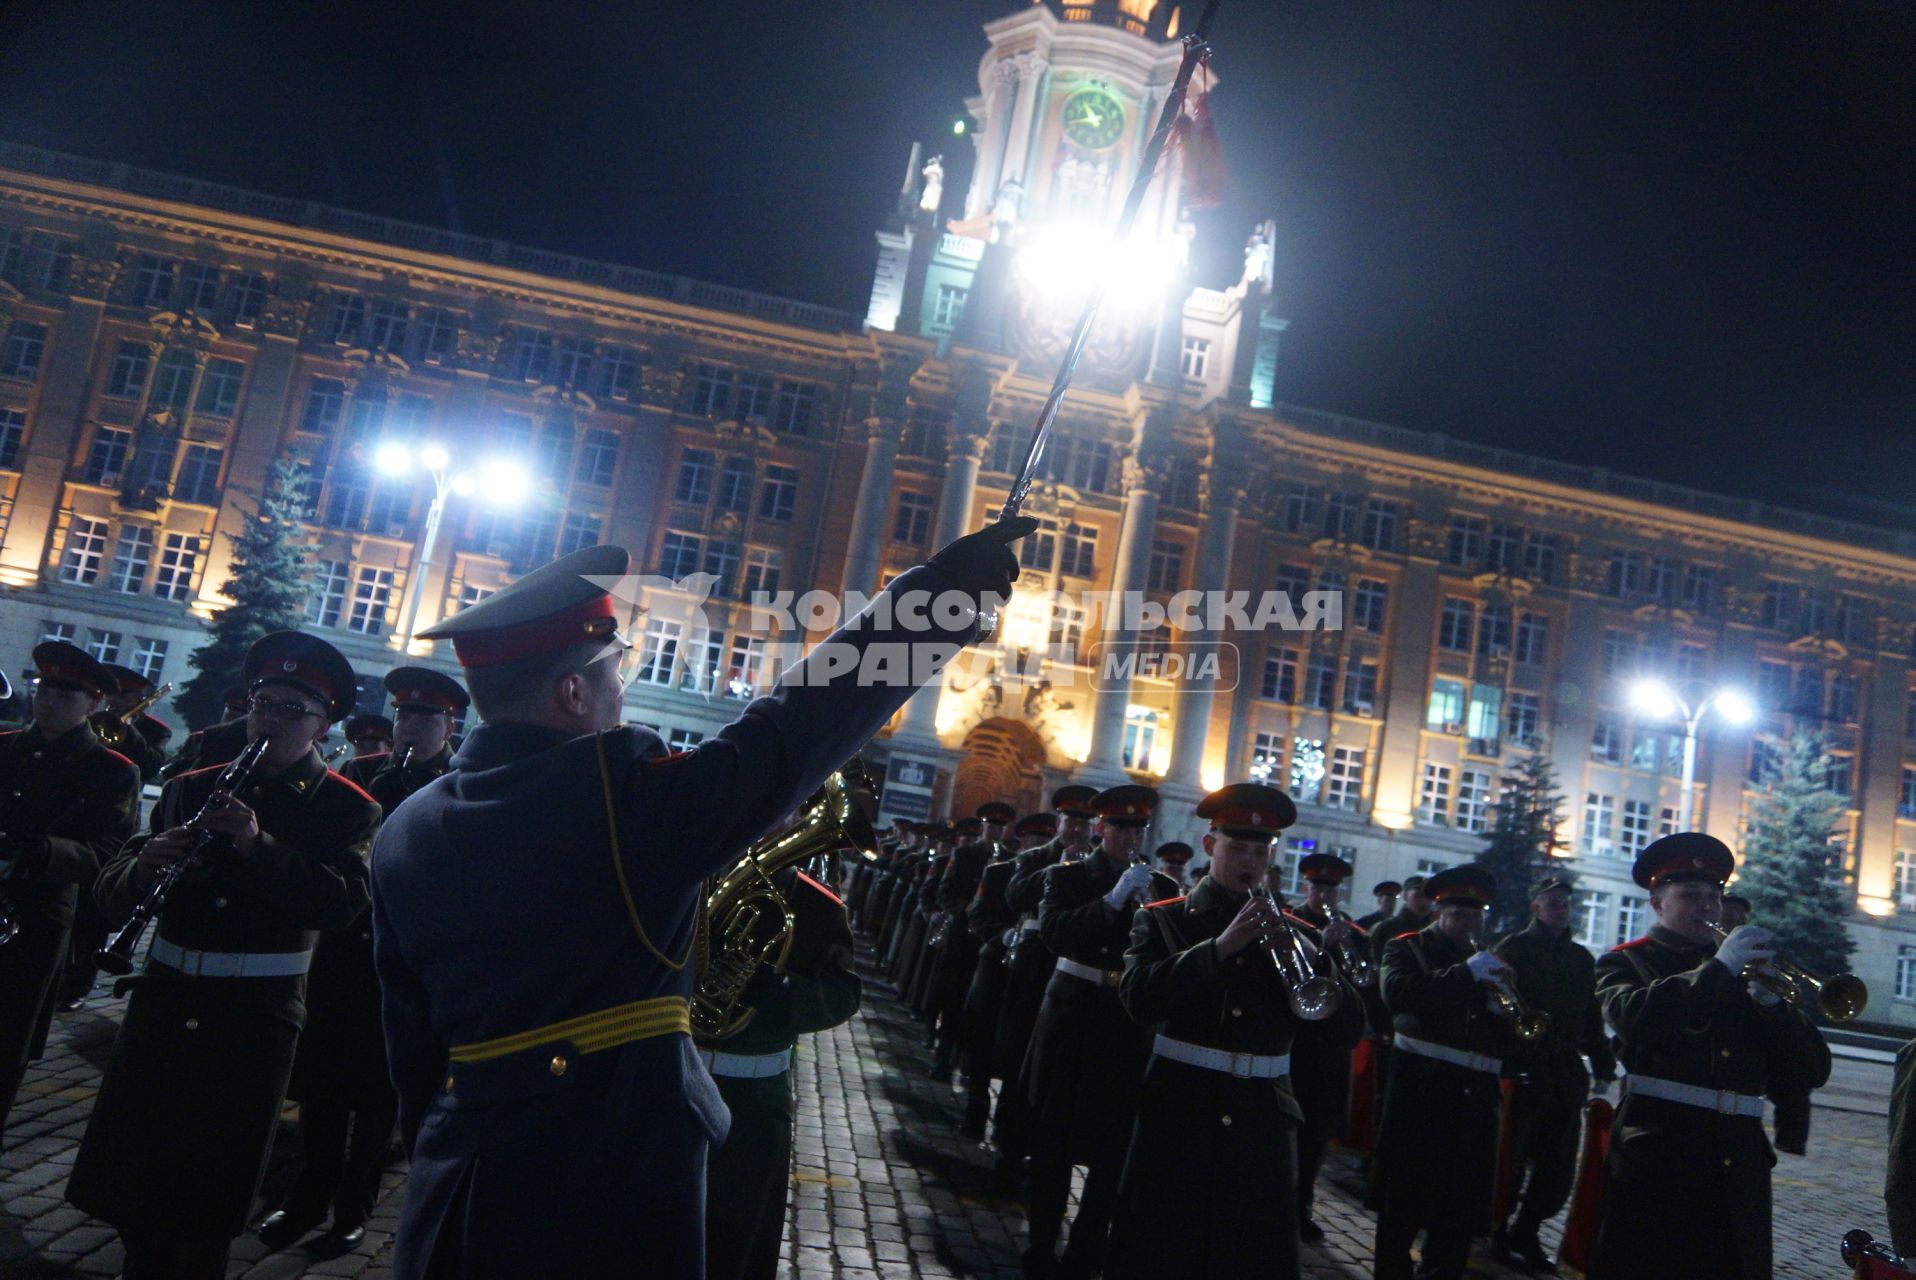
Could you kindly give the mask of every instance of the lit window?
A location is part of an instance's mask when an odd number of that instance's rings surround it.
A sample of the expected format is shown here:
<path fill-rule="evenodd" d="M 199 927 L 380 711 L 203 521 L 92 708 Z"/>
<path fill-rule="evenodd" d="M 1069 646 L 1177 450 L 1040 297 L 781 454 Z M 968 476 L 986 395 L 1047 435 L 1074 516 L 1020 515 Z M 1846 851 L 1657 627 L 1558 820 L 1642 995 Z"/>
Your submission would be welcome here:
<path fill-rule="evenodd" d="M 349 629 L 362 634 L 379 635 L 384 629 L 394 578 L 393 570 L 362 566 L 358 573 L 347 623 Z"/>
<path fill-rule="evenodd" d="M 1421 779 L 1418 817 L 1422 822 L 1439 825 L 1449 824 L 1452 774 L 1451 766 L 1425 762 Z"/>
<path fill-rule="evenodd" d="M 929 538 L 933 501 L 928 495 L 907 491 L 899 494 L 892 533 L 892 541 L 915 546 L 924 544 Z"/>
<path fill-rule="evenodd" d="M 634 680 L 654 685 L 670 686 L 674 681 L 682 628 L 678 621 L 654 618 L 648 624 L 641 651 L 641 663 Z"/>
<path fill-rule="evenodd" d="M 337 626 L 344 611 L 349 580 L 349 566 L 346 561 L 320 560 L 315 563 L 311 579 L 312 589 L 306 615 L 308 620 L 322 626 Z"/>
<path fill-rule="evenodd" d="M 177 601 L 187 599 L 191 592 L 201 542 L 198 536 L 184 533 L 167 533 L 161 551 L 160 563 L 154 579 L 153 593 L 163 599 Z"/>
<path fill-rule="evenodd" d="M 162 673 L 168 648 L 167 641 L 149 637 L 135 637 L 131 655 L 127 665 L 138 672 L 149 681 L 158 682 Z"/>
<path fill-rule="evenodd" d="M 45 352 L 46 326 L 15 322 L 7 335 L 4 348 L 0 348 L 0 376 L 29 381 L 36 376 Z"/>
<path fill-rule="evenodd" d="M 60 573 L 61 580 L 69 583 L 91 585 L 98 580 L 105 554 L 107 530 L 106 521 L 75 516 L 70 526 Z"/>
<path fill-rule="evenodd" d="M 121 633 L 97 628 L 89 628 L 86 640 L 82 647 L 97 660 L 104 663 L 118 663 L 123 638 Z"/>
<path fill-rule="evenodd" d="M 799 474 L 795 468 L 770 463 L 766 468 L 760 491 L 758 514 L 762 517 L 775 520 L 791 520 L 794 513 Z"/>
<path fill-rule="evenodd" d="M 1492 809 L 1490 799 L 1491 775 L 1488 771 L 1470 768 L 1460 770 L 1457 797 L 1457 830 L 1479 834 L 1487 830 Z"/>
<path fill-rule="evenodd" d="M 140 525 L 123 525 L 108 576 L 108 585 L 112 590 L 131 594 L 142 592 L 151 562 L 154 542 L 152 527 Z"/>
<path fill-rule="evenodd" d="M 1181 341 L 1180 368 L 1182 376 L 1200 381 L 1206 377 L 1211 347 L 1210 339 L 1186 335 Z"/>
<path fill-rule="evenodd" d="M 1355 810 L 1359 806 L 1364 782 L 1365 750 L 1361 748 L 1338 746 L 1333 749 L 1324 800 L 1330 807 Z"/>

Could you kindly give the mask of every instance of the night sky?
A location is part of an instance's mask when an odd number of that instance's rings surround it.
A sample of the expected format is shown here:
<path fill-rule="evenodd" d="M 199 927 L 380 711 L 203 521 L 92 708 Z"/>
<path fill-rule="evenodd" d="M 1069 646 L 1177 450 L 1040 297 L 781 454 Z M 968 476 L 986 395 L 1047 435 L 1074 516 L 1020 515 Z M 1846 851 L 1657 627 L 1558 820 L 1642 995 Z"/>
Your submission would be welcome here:
<path fill-rule="evenodd" d="M 1200 217 L 1203 283 L 1234 280 L 1246 232 L 1262 216 L 1276 217 L 1278 310 L 1293 321 L 1278 370 L 1280 399 L 1693 485 L 1913 527 L 1916 523 L 1916 3 L 1884 0 L 1757 4 L 1222 0 L 1214 109 L 1233 180 L 1227 207 Z M 893 199 L 913 139 L 962 157 L 948 126 L 976 85 L 982 21 L 1016 9 L 1018 0 L 840 0 L 661 3 L 63 3 L 0 8 L 0 136 L 864 311 L 876 227 Z M 969 158 L 949 168 L 961 191 Z"/>

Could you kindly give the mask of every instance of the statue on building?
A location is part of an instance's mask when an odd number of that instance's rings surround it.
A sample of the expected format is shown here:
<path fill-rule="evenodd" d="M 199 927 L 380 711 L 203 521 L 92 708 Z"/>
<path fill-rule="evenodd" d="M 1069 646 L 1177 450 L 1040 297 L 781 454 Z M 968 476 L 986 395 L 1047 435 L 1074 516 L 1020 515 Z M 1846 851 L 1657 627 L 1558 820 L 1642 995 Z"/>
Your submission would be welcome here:
<path fill-rule="evenodd" d="M 1274 220 L 1268 219 L 1254 227 L 1244 250 L 1244 268 L 1240 283 L 1248 289 L 1255 284 L 1268 293 L 1273 285 L 1273 266 L 1275 225 Z"/>
<path fill-rule="evenodd" d="M 993 241 L 1001 240 L 1018 221 L 1021 215 L 1023 196 L 1023 185 L 1015 175 L 1010 177 L 1001 185 L 991 211 Z"/>
<path fill-rule="evenodd" d="M 918 206 L 921 212 L 936 215 L 941 207 L 944 170 L 941 155 L 935 155 L 926 162 L 920 174 L 923 184 Z"/>

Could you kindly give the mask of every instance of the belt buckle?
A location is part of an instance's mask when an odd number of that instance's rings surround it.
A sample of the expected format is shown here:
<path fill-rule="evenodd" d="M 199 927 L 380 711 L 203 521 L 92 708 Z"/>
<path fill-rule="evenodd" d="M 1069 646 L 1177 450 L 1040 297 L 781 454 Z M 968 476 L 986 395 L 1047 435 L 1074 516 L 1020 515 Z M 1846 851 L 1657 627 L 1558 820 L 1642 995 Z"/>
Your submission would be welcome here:
<path fill-rule="evenodd" d="M 1719 1115 L 1739 1115 L 1737 1095 L 1733 1091 L 1725 1089 L 1717 1089 L 1715 1093 L 1715 1109 Z"/>
<path fill-rule="evenodd" d="M 1122 975 L 1121 971 L 1113 970 L 1103 970 L 1100 976 L 1101 985 L 1111 988 L 1119 987 Z"/>
<path fill-rule="evenodd" d="M 1256 1055 L 1248 1052 L 1238 1052 L 1232 1051 L 1230 1055 L 1230 1063 L 1229 1072 L 1234 1078 L 1245 1079 L 1253 1078 Z"/>

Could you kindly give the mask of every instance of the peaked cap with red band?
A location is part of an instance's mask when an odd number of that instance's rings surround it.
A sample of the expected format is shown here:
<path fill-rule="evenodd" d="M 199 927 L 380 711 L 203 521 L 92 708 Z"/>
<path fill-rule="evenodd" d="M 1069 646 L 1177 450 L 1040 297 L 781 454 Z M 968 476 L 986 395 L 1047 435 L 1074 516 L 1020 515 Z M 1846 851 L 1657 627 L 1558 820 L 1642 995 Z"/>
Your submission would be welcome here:
<path fill-rule="evenodd" d="M 1194 851 L 1189 844 L 1182 842 L 1169 842 L 1159 846 L 1154 853 L 1159 862 L 1182 866 L 1189 863 L 1194 855 Z"/>
<path fill-rule="evenodd" d="M 1056 815 L 1047 813 L 1029 815 L 1017 821 L 1013 829 L 1013 834 L 1018 836 L 1039 835 L 1048 836 L 1055 835 L 1059 824 Z"/>
<path fill-rule="evenodd" d="M 1123 784 L 1098 792 L 1092 804 L 1098 817 L 1114 826 L 1144 826 L 1149 823 L 1160 801 L 1156 789 L 1137 784 Z"/>
<path fill-rule="evenodd" d="M 992 801 L 980 806 L 976 811 L 976 815 L 982 822 L 1008 824 L 1017 817 L 1014 807 L 1001 801 Z"/>
<path fill-rule="evenodd" d="M 348 660 L 329 643 L 303 632 L 281 631 L 263 636 L 250 647 L 242 667 L 242 675 L 249 692 L 264 684 L 281 683 L 300 688 L 318 698 L 327 708 L 329 723 L 340 721 L 352 711 L 357 699 L 356 676 Z"/>
<path fill-rule="evenodd" d="M 1425 891 L 1437 905 L 1463 905 L 1488 906 L 1495 892 L 1495 877 L 1488 870 L 1474 863 L 1467 863 L 1440 871 L 1430 876 L 1426 882 Z"/>
<path fill-rule="evenodd" d="M 32 655 L 36 677 L 41 680 L 78 687 L 96 696 L 104 696 L 118 691 L 119 682 L 108 667 L 86 651 L 66 641 L 47 641 L 35 646 Z"/>
<path fill-rule="evenodd" d="M 126 666 L 108 663 L 104 665 L 109 673 L 118 683 L 117 692 L 123 694 L 131 693 L 144 695 L 152 691 L 155 687 L 152 681 L 139 672 Z"/>
<path fill-rule="evenodd" d="M 1062 816 L 1094 817 L 1098 815 L 1094 804 L 1098 794 L 1094 788 L 1080 784 L 1071 784 L 1059 788 L 1052 795 L 1051 809 Z"/>
<path fill-rule="evenodd" d="M 1280 789 L 1259 783 L 1241 783 L 1227 786 L 1206 795 L 1197 807 L 1196 816 L 1209 820 L 1214 829 L 1228 835 L 1242 838 L 1267 839 L 1294 824 L 1298 816 L 1294 801 Z"/>
<path fill-rule="evenodd" d="M 1298 863 L 1299 873 L 1304 880 L 1319 883 L 1340 885 L 1355 873 L 1351 863 L 1335 854 L 1319 852 L 1304 856 Z"/>
<path fill-rule="evenodd" d="M 386 716 L 375 714 L 360 714 L 349 717 L 343 727 L 343 733 L 348 742 L 356 744 L 366 739 L 382 741 L 390 748 L 393 742 L 393 724 Z"/>
<path fill-rule="evenodd" d="M 458 682 L 438 671 L 421 666 L 407 666 L 394 669 L 385 676 L 383 684 L 392 698 L 395 709 L 421 708 L 455 715 L 470 705 L 470 697 Z"/>
<path fill-rule="evenodd" d="M 1691 880 L 1723 884 L 1735 870 L 1734 854 L 1722 841 L 1701 832 L 1682 832 L 1663 837 L 1647 846 L 1636 858 L 1632 870 L 1634 882 L 1647 889 L 1654 890 L 1665 884 Z"/>
<path fill-rule="evenodd" d="M 982 834 L 983 824 L 979 819 L 975 818 L 962 818 L 953 823 L 951 828 L 956 835 L 966 837 L 976 836 Z"/>
<path fill-rule="evenodd" d="M 494 666 L 592 641 L 630 647 L 617 630 L 614 601 L 602 580 L 625 575 L 631 558 L 622 547 L 601 545 L 578 550 L 539 568 L 448 619 L 417 633 L 423 639 L 451 639 L 459 665 L 466 668 Z"/>

